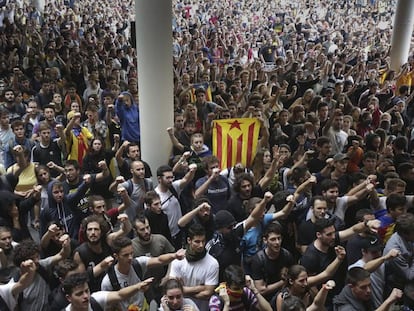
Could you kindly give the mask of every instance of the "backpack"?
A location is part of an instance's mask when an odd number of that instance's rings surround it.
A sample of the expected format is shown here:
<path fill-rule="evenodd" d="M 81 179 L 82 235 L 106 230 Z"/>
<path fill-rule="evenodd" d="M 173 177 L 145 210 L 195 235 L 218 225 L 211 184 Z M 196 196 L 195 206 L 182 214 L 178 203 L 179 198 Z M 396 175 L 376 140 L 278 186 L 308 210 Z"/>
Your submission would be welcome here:
<path fill-rule="evenodd" d="M 120 283 L 119 282 L 116 276 L 115 269 L 115 264 L 114 264 L 109 268 L 107 273 L 112 287 L 114 291 L 117 291 L 121 289 Z M 143 273 L 142 268 L 138 260 L 137 259 L 133 259 L 132 264 L 132 266 L 137 275 L 140 280 L 143 280 Z"/>
<path fill-rule="evenodd" d="M 102 307 L 100 305 L 96 300 L 96 299 L 91 296 L 90 299 L 90 303 L 93 311 L 104 311 Z"/>
<path fill-rule="evenodd" d="M 126 190 L 127 190 L 129 197 L 132 194 L 133 190 L 133 184 L 132 179 L 128 179 L 127 182 Z M 147 192 L 151 190 L 150 186 L 150 182 L 145 178 L 144 179 L 144 186 L 145 192 Z"/>

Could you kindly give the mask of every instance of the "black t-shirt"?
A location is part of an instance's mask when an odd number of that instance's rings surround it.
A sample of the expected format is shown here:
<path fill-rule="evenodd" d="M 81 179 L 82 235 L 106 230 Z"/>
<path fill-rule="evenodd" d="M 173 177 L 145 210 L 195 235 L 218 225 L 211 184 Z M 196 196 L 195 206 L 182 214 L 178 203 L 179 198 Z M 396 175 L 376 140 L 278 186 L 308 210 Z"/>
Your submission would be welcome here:
<path fill-rule="evenodd" d="M 316 275 L 324 271 L 332 262 L 336 258 L 336 254 L 334 249 L 332 246 L 327 253 L 323 253 L 315 247 L 314 242 L 308 246 L 306 251 L 300 260 L 300 264 L 305 267 L 309 275 Z M 328 293 L 327 304 L 331 306 L 333 297 L 339 293 L 345 284 L 345 280 L 347 268 L 347 262 L 348 261 L 344 260 L 337 271 L 332 278 L 336 284 L 335 288 Z M 336 241 L 335 245 L 339 245 L 339 236 L 336 232 Z"/>
<path fill-rule="evenodd" d="M 244 199 L 241 198 L 239 194 L 235 194 L 230 198 L 228 202 L 227 209 L 235 218 L 237 222 L 241 222 L 247 218 L 247 212 L 244 207 L 245 205 L 245 201 L 247 202 L 249 199 L 244 200 Z M 250 198 L 251 197 L 263 197 L 263 191 L 259 185 L 257 185 L 253 187 Z"/>
<path fill-rule="evenodd" d="M 270 259 L 267 255 L 265 251 L 260 251 L 252 258 L 251 269 L 252 272 L 251 275 L 254 280 L 264 280 L 267 285 L 273 284 L 281 280 L 281 275 L 284 271 L 295 263 L 294 259 L 292 255 L 287 249 L 281 248 L 281 250 L 278 259 Z M 269 300 L 273 297 L 276 292 L 268 294 L 264 297 Z"/>
<path fill-rule="evenodd" d="M 297 241 L 298 245 L 308 245 L 312 243 L 316 238 L 316 232 L 314 223 L 309 219 L 309 220 L 304 221 L 300 224 L 298 228 L 298 232 Z M 337 231 L 343 229 L 344 229 L 344 222 L 336 216 L 334 214 L 330 216 L 335 218 L 335 222 L 334 224 L 335 228 Z"/>
<path fill-rule="evenodd" d="M 226 268 L 231 265 L 241 265 L 241 254 L 240 241 L 244 234 L 244 224 L 240 223 L 227 236 L 217 232 L 213 234 L 213 239 L 209 241 L 206 247 L 211 255 L 216 258 L 219 264 L 219 275 L 220 281 L 223 281 L 224 279 L 223 275 Z"/>

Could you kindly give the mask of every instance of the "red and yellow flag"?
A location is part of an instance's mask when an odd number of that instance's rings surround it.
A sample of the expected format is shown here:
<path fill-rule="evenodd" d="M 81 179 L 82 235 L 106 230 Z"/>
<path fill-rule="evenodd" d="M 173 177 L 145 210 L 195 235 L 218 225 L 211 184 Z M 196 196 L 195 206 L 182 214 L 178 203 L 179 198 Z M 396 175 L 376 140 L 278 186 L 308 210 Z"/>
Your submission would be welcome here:
<path fill-rule="evenodd" d="M 237 163 L 241 163 L 246 166 L 250 166 L 256 152 L 260 127 L 260 123 L 258 119 L 254 118 L 239 118 L 235 119 L 231 119 L 215 120 L 213 123 L 213 153 L 220 161 L 220 165 L 222 169 L 232 167 Z"/>

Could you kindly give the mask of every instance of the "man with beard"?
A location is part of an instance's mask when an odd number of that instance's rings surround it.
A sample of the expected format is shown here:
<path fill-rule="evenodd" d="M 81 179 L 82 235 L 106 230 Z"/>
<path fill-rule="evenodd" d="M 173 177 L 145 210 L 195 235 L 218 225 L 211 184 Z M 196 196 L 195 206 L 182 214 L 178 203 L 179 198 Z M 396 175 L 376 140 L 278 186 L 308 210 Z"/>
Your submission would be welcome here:
<path fill-rule="evenodd" d="M 65 192 L 71 194 L 76 192 L 82 183 L 83 180 L 91 180 L 91 182 L 99 182 L 105 179 L 110 173 L 105 160 L 98 162 L 98 167 L 103 171 L 96 174 L 90 174 L 80 175 L 80 166 L 76 160 L 66 160 L 64 167 L 66 179 L 63 183 Z M 89 188 L 86 193 L 76 204 L 75 209 L 82 212 L 86 214 L 88 211 L 88 204 Z"/>
<path fill-rule="evenodd" d="M 121 237 L 114 240 L 112 245 L 113 251 L 113 255 L 117 262 L 115 265 L 110 267 L 107 274 L 103 279 L 101 285 L 101 289 L 104 291 L 111 291 L 120 289 L 139 282 L 145 279 L 146 275 L 150 275 L 150 269 L 156 267 L 167 265 L 172 261 L 176 259 L 181 261 L 184 257 L 184 250 L 180 250 L 175 253 L 162 254 L 156 257 L 145 255 L 133 258 L 134 253 L 131 239 L 125 237 Z M 121 310 L 126 310 L 132 307 L 137 307 L 141 310 L 147 310 L 148 304 L 151 297 L 148 296 L 144 297 L 143 293 L 138 292 L 133 296 L 121 302 L 120 301 Z"/>
<path fill-rule="evenodd" d="M 189 212 L 182 216 L 178 221 L 178 226 L 186 231 L 187 231 L 191 224 L 197 223 L 201 224 L 204 228 L 206 232 L 206 239 L 209 240 L 212 238 L 215 230 L 214 216 L 211 212 L 211 204 L 207 197 L 202 196 L 194 200 L 194 208 Z"/>
<path fill-rule="evenodd" d="M 256 205 L 246 220 L 243 221 L 236 224 L 236 220 L 230 212 L 226 210 L 218 211 L 215 217 L 216 232 L 214 234 L 212 239 L 207 243 L 206 248 L 209 253 L 216 258 L 220 266 L 220 281 L 224 279 L 224 272 L 227 267 L 231 265 L 241 265 L 241 255 L 240 242 L 245 233 L 252 227 L 256 225 L 260 220 L 265 211 L 266 204 L 270 202 L 273 197 L 272 192 L 266 192 L 263 199 Z"/>
<path fill-rule="evenodd" d="M 0 271 L 0 283 L 4 284 L 8 282 L 16 268 L 13 263 L 14 248 L 19 244 L 14 242 L 12 238 L 12 234 L 10 228 L 4 226 L 0 226 L 0 262 L 1 266 Z"/>
<path fill-rule="evenodd" d="M 219 265 L 216 259 L 206 252 L 205 245 L 205 229 L 199 224 L 194 224 L 188 229 L 187 245 L 185 259 L 181 260 L 175 260 L 171 263 L 171 267 L 169 277 L 178 278 L 182 279 L 184 286 L 184 295 L 194 301 L 201 311 L 205 311 L 209 310 L 208 302 L 215 289 L 219 282 Z"/>
<path fill-rule="evenodd" d="M 126 212 L 129 218 L 130 219 L 134 219 L 138 213 L 142 213 L 144 210 L 144 204 L 145 194 L 149 191 L 153 190 L 153 184 L 151 178 L 145 178 L 145 167 L 143 162 L 135 160 L 131 164 L 131 169 L 132 177 L 126 181 L 122 176 L 118 176 L 115 181 L 111 184 L 109 189 L 114 192 L 116 190 L 122 189 L 122 188 L 126 189 L 128 196 L 123 197 L 123 202 L 127 207 Z"/>
<path fill-rule="evenodd" d="M 300 260 L 300 264 L 304 266 L 307 270 L 309 275 L 315 275 L 320 273 L 325 270 L 328 266 L 336 257 L 334 246 L 346 241 L 355 235 L 369 229 L 374 233 L 379 227 L 381 223 L 377 220 L 369 220 L 364 222 L 358 223 L 351 227 L 342 231 L 337 231 L 334 226 L 334 219 L 317 219 L 315 223 L 316 235 L 316 240 L 311 244 L 308 247 Z M 327 301 L 328 305 L 331 305 L 333 296 L 339 293 L 339 291 L 344 285 L 344 277 L 347 266 L 346 263 L 341 265 L 337 273 L 335 274 L 333 279 L 337 285 L 333 291 L 329 293 Z"/>
<path fill-rule="evenodd" d="M 8 111 L 9 115 L 10 122 L 14 121 L 15 120 L 21 119 L 25 112 L 25 108 L 23 104 L 21 103 L 19 104 L 15 103 L 15 95 L 13 89 L 9 88 L 4 90 L 3 94 L 4 102 L 3 107 Z"/>
<path fill-rule="evenodd" d="M 173 245 L 176 249 L 180 249 L 182 245 L 182 233 L 178 225 L 178 221 L 182 216 L 182 207 L 179 201 L 179 198 L 183 189 L 192 181 L 195 175 L 197 168 L 196 164 L 190 164 L 189 170 L 183 178 L 178 180 L 174 180 L 173 169 L 169 166 L 165 165 L 161 166 L 157 169 L 158 185 L 154 190 L 159 194 L 161 202 L 161 208 L 168 218 L 169 226 L 172 238 Z"/>
<path fill-rule="evenodd" d="M 321 196 L 315 196 L 311 198 L 310 206 L 311 214 L 310 219 L 304 221 L 300 224 L 298 228 L 297 241 L 297 247 L 300 253 L 303 254 L 310 243 L 314 240 L 315 233 L 315 222 L 319 219 L 334 219 L 334 225 L 337 230 L 344 229 L 344 222 L 336 216 L 329 213 L 327 210 L 328 209 L 326 199 Z"/>
<path fill-rule="evenodd" d="M 131 167 L 131 163 L 134 161 L 140 161 L 144 164 L 145 170 L 145 178 L 152 178 L 152 173 L 150 167 L 146 162 L 141 160 L 141 154 L 139 145 L 136 143 L 132 143 L 128 141 L 124 141 L 123 143 L 117 151 L 115 155 L 116 160 L 120 171 L 120 175 L 124 177 L 126 180 L 132 178 Z M 126 158 L 122 157 L 126 150 Z"/>
<path fill-rule="evenodd" d="M 80 265 L 82 269 L 93 269 L 95 278 L 90 282 L 91 290 L 94 291 L 99 290 L 101 282 L 103 278 L 103 272 L 112 264 L 113 260 L 111 256 L 112 252 L 110 246 L 112 245 L 112 241 L 117 238 L 128 234 L 131 228 L 131 225 L 126 214 L 121 214 L 118 218 L 121 223 L 121 229 L 117 231 L 108 234 L 108 227 L 102 217 L 95 215 L 89 216 L 82 221 L 82 226 L 85 228 L 83 237 L 86 242 L 77 247 L 74 252 L 74 261 Z M 100 266 L 100 273 L 93 267 Z"/>
<path fill-rule="evenodd" d="M 39 105 L 42 109 L 43 108 L 51 103 L 53 99 L 53 91 L 51 83 L 52 82 L 48 79 L 44 78 L 42 81 L 41 88 L 36 96 L 36 101 Z"/>
<path fill-rule="evenodd" d="M 50 128 L 50 136 L 52 140 L 54 140 L 59 137 L 56 128 L 58 124 L 55 119 L 55 112 L 54 105 L 49 104 L 43 107 L 43 113 L 44 119 L 48 124 Z M 32 140 L 37 140 L 39 137 L 40 131 L 39 126 L 40 122 L 34 126 L 33 131 Z"/>

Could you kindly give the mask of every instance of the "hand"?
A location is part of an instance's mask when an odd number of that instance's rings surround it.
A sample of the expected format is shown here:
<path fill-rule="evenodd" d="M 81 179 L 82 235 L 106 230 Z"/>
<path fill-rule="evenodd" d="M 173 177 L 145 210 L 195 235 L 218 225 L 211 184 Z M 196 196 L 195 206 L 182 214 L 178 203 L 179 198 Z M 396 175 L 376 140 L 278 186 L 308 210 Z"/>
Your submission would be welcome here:
<path fill-rule="evenodd" d="M 131 143 L 129 141 L 125 140 L 122 145 L 122 146 L 120 147 L 125 148 Z"/>
<path fill-rule="evenodd" d="M 114 110 L 114 105 L 113 104 L 109 104 L 107 107 L 108 111 L 110 111 Z"/>
<path fill-rule="evenodd" d="M 194 306 L 188 304 L 184 304 L 186 305 L 183 305 L 183 311 L 195 311 L 195 310 Z"/>
<path fill-rule="evenodd" d="M 49 169 L 54 169 L 56 165 L 53 161 L 49 161 L 46 165 Z"/>
<path fill-rule="evenodd" d="M 80 119 L 81 117 L 81 113 L 80 112 L 76 112 L 73 117 L 75 118 L 73 119 Z"/>
<path fill-rule="evenodd" d="M 273 197 L 273 194 L 269 191 L 267 191 L 264 195 L 264 199 L 266 203 L 271 201 Z"/>
<path fill-rule="evenodd" d="M 334 162 L 333 158 L 329 158 L 327 159 L 326 160 L 326 164 L 332 168 L 334 164 Z"/>
<path fill-rule="evenodd" d="M 178 250 L 175 254 L 175 258 L 179 260 L 181 260 L 185 258 L 185 254 L 186 250 L 185 249 L 182 249 Z"/>
<path fill-rule="evenodd" d="M 254 292 L 257 291 L 257 290 L 254 284 L 254 281 L 250 275 L 245 275 L 246 287 L 247 287 Z"/>
<path fill-rule="evenodd" d="M 168 134 L 170 135 L 174 135 L 174 129 L 171 127 L 169 127 L 166 129 Z"/>
<path fill-rule="evenodd" d="M 371 183 L 370 183 L 366 185 L 366 190 L 369 192 L 375 191 L 375 186 Z"/>
<path fill-rule="evenodd" d="M 86 174 L 83 176 L 83 180 L 86 184 L 90 184 L 92 180 L 92 176 L 90 174 Z"/>
<path fill-rule="evenodd" d="M 374 220 L 370 220 L 367 222 L 366 223 L 367 226 L 371 232 L 377 233 L 378 229 L 379 228 L 380 228 L 381 223 L 382 222 L 376 219 Z"/>
<path fill-rule="evenodd" d="M 163 309 L 165 311 L 169 311 L 170 309 L 168 305 L 168 299 L 165 294 L 161 299 L 162 310 Z"/>
<path fill-rule="evenodd" d="M 197 169 L 197 165 L 193 163 L 194 164 L 190 164 L 189 166 L 189 170 L 193 172 L 194 171 Z"/>
<path fill-rule="evenodd" d="M 118 134 L 114 134 L 113 136 L 114 142 L 119 142 L 120 140 L 120 135 Z"/>
<path fill-rule="evenodd" d="M 98 162 L 98 166 L 102 171 L 106 171 L 108 168 L 107 163 L 106 165 L 106 161 L 103 160 Z"/>
<path fill-rule="evenodd" d="M 121 93 L 118 97 L 119 100 L 122 101 L 124 100 L 124 95 L 122 94 Z"/>
<path fill-rule="evenodd" d="M 190 157 L 191 153 L 190 151 L 187 151 L 183 153 L 183 157 L 187 159 Z"/>
<path fill-rule="evenodd" d="M 66 248 L 70 246 L 70 238 L 68 234 L 66 234 L 62 235 L 59 239 L 59 241 L 62 245 L 62 248 Z"/>
<path fill-rule="evenodd" d="M 124 222 L 128 221 L 128 215 L 124 213 L 120 214 L 119 214 L 117 218 L 121 223 L 126 223 Z"/>
<path fill-rule="evenodd" d="M 48 232 L 53 233 L 51 234 L 55 234 L 59 231 L 59 227 L 55 224 L 53 224 L 48 227 Z"/>
<path fill-rule="evenodd" d="M 308 182 L 312 184 L 316 184 L 317 180 L 316 176 L 313 175 L 309 177 Z"/>
<path fill-rule="evenodd" d="M 120 176 L 116 177 L 116 183 L 120 184 L 121 183 L 125 182 L 125 180 L 123 176 Z"/>
<path fill-rule="evenodd" d="M 229 306 L 230 304 L 230 298 L 227 292 L 227 289 L 225 288 L 221 288 L 219 292 L 219 296 L 221 297 L 223 301 L 225 306 Z"/>
<path fill-rule="evenodd" d="M 386 299 L 392 302 L 394 302 L 402 298 L 403 293 L 402 290 L 395 288 L 394 288 L 391 293 L 389 297 Z"/>
<path fill-rule="evenodd" d="M 331 280 L 330 280 L 324 284 L 323 287 L 329 290 L 332 290 L 336 285 L 335 281 Z"/>
<path fill-rule="evenodd" d="M 152 277 L 150 278 L 149 278 L 141 282 L 137 283 L 138 287 L 140 291 L 146 291 L 149 287 L 153 281 L 155 279 Z"/>
<path fill-rule="evenodd" d="M 113 263 L 114 262 L 114 258 L 111 256 L 107 256 L 105 259 L 100 262 L 100 264 L 104 270 L 108 269 Z"/>
<path fill-rule="evenodd" d="M 394 249 L 394 248 L 392 249 L 386 254 L 384 258 L 386 259 L 384 260 L 387 260 L 395 258 L 400 255 L 400 251 L 398 249 Z"/>
<path fill-rule="evenodd" d="M 339 259 L 337 260 L 343 261 L 345 259 L 346 255 L 346 251 L 344 247 L 338 245 L 338 246 L 335 247 L 335 249 L 336 257 Z"/>

